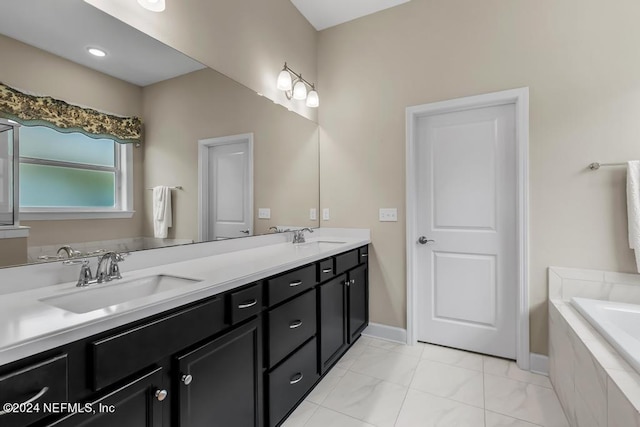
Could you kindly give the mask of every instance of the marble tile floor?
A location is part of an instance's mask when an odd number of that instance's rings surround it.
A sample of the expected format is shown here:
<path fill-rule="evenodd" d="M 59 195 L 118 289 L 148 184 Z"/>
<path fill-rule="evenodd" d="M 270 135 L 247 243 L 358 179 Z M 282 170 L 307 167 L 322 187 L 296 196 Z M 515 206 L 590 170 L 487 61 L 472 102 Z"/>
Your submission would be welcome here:
<path fill-rule="evenodd" d="M 284 423 L 283 427 L 530 427 L 564 427 L 568 424 L 558 399 L 547 377 L 518 369 L 514 362 L 453 349 L 426 344 L 408 346 L 362 336 L 342 358 Z"/>

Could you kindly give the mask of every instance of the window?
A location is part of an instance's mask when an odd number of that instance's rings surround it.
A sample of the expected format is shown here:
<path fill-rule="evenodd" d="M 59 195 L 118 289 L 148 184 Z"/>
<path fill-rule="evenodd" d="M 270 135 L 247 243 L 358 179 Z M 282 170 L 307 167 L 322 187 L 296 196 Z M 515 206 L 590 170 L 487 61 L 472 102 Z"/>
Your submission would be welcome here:
<path fill-rule="evenodd" d="M 109 139 L 94 139 L 80 133 L 62 133 L 46 127 L 25 127 L 20 128 L 20 206 L 21 218 L 29 220 L 40 219 L 57 219 L 131 217 L 133 213 L 129 210 L 132 205 L 131 194 L 131 146 L 119 144 Z"/>

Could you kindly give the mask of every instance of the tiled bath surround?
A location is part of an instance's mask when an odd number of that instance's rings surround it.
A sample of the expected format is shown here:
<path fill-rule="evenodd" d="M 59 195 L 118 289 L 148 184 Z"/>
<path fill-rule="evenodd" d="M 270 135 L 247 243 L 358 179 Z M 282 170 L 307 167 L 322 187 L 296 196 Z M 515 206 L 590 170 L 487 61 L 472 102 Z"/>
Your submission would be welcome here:
<path fill-rule="evenodd" d="M 550 378 L 571 426 L 618 427 L 640 426 L 640 376 L 587 321 L 569 304 L 573 296 L 640 304 L 640 275 L 625 274 L 609 272 L 551 267 L 549 273 Z"/>

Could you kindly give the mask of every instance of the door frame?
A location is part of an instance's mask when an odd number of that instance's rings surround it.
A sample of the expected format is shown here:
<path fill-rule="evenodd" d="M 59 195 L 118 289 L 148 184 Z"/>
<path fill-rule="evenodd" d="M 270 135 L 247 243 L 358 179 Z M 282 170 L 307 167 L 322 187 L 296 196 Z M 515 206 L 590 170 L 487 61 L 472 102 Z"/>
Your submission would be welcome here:
<path fill-rule="evenodd" d="M 200 242 L 205 241 L 205 237 L 209 235 L 209 178 L 210 167 L 209 156 L 209 149 L 216 146 L 227 145 L 239 143 L 248 143 L 249 161 L 249 207 L 251 214 L 249 220 L 249 229 L 253 232 L 254 226 L 253 210 L 254 198 L 254 185 L 253 181 L 254 153 L 253 133 L 244 133 L 246 134 L 231 135 L 227 136 L 203 139 L 198 141 L 198 238 Z"/>
<path fill-rule="evenodd" d="M 514 89 L 413 106 L 406 108 L 406 243 L 407 263 L 406 267 L 407 285 L 407 344 L 412 345 L 416 343 L 418 338 L 417 297 L 417 272 L 413 266 L 417 266 L 415 237 L 418 233 L 416 208 L 417 204 L 417 173 L 419 168 L 417 154 L 418 135 L 416 130 L 419 119 L 426 116 L 494 106 L 515 104 L 517 200 L 517 224 L 518 272 L 516 357 L 518 366 L 525 370 L 530 370 L 529 315 L 529 150 L 529 87 Z"/>

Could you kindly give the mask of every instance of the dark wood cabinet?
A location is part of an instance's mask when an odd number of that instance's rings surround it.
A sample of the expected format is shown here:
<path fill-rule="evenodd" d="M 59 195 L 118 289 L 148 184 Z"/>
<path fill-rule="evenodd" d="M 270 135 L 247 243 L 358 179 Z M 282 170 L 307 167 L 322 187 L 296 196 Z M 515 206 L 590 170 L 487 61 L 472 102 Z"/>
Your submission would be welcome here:
<path fill-rule="evenodd" d="M 347 295 L 346 291 L 347 279 L 347 275 L 341 275 L 319 286 L 318 291 L 320 326 L 319 334 L 320 342 L 319 346 L 320 360 L 320 372 L 323 373 L 342 355 L 348 346 L 347 331 Z"/>
<path fill-rule="evenodd" d="M 262 353 L 260 319 L 256 319 L 225 334 L 204 345 L 177 357 L 176 361 L 177 367 L 175 389 L 178 395 L 178 411 L 175 425 L 183 427 L 246 427 L 261 426 L 262 390 Z"/>
<path fill-rule="evenodd" d="M 368 283 L 367 264 L 363 264 L 348 273 L 348 277 L 349 283 L 347 287 L 348 291 L 348 336 L 350 345 L 357 339 L 368 323 Z"/>
<path fill-rule="evenodd" d="M 162 374 L 162 368 L 156 368 L 126 383 L 99 399 L 86 404 L 80 403 L 74 413 L 56 421 L 44 425 L 48 427 L 163 427 L 162 405 L 169 404 L 168 393 L 167 389 L 163 387 Z"/>
<path fill-rule="evenodd" d="M 280 425 L 319 380 L 356 340 L 368 323 L 368 250 L 367 246 L 355 249 L 270 277 L 248 283 L 244 286 L 121 326 L 0 367 L 0 402 L 22 402 L 34 398 L 41 404 L 55 402 L 73 405 L 35 414 L 0 414 L 0 426 L 14 427 L 268 427 Z"/>

